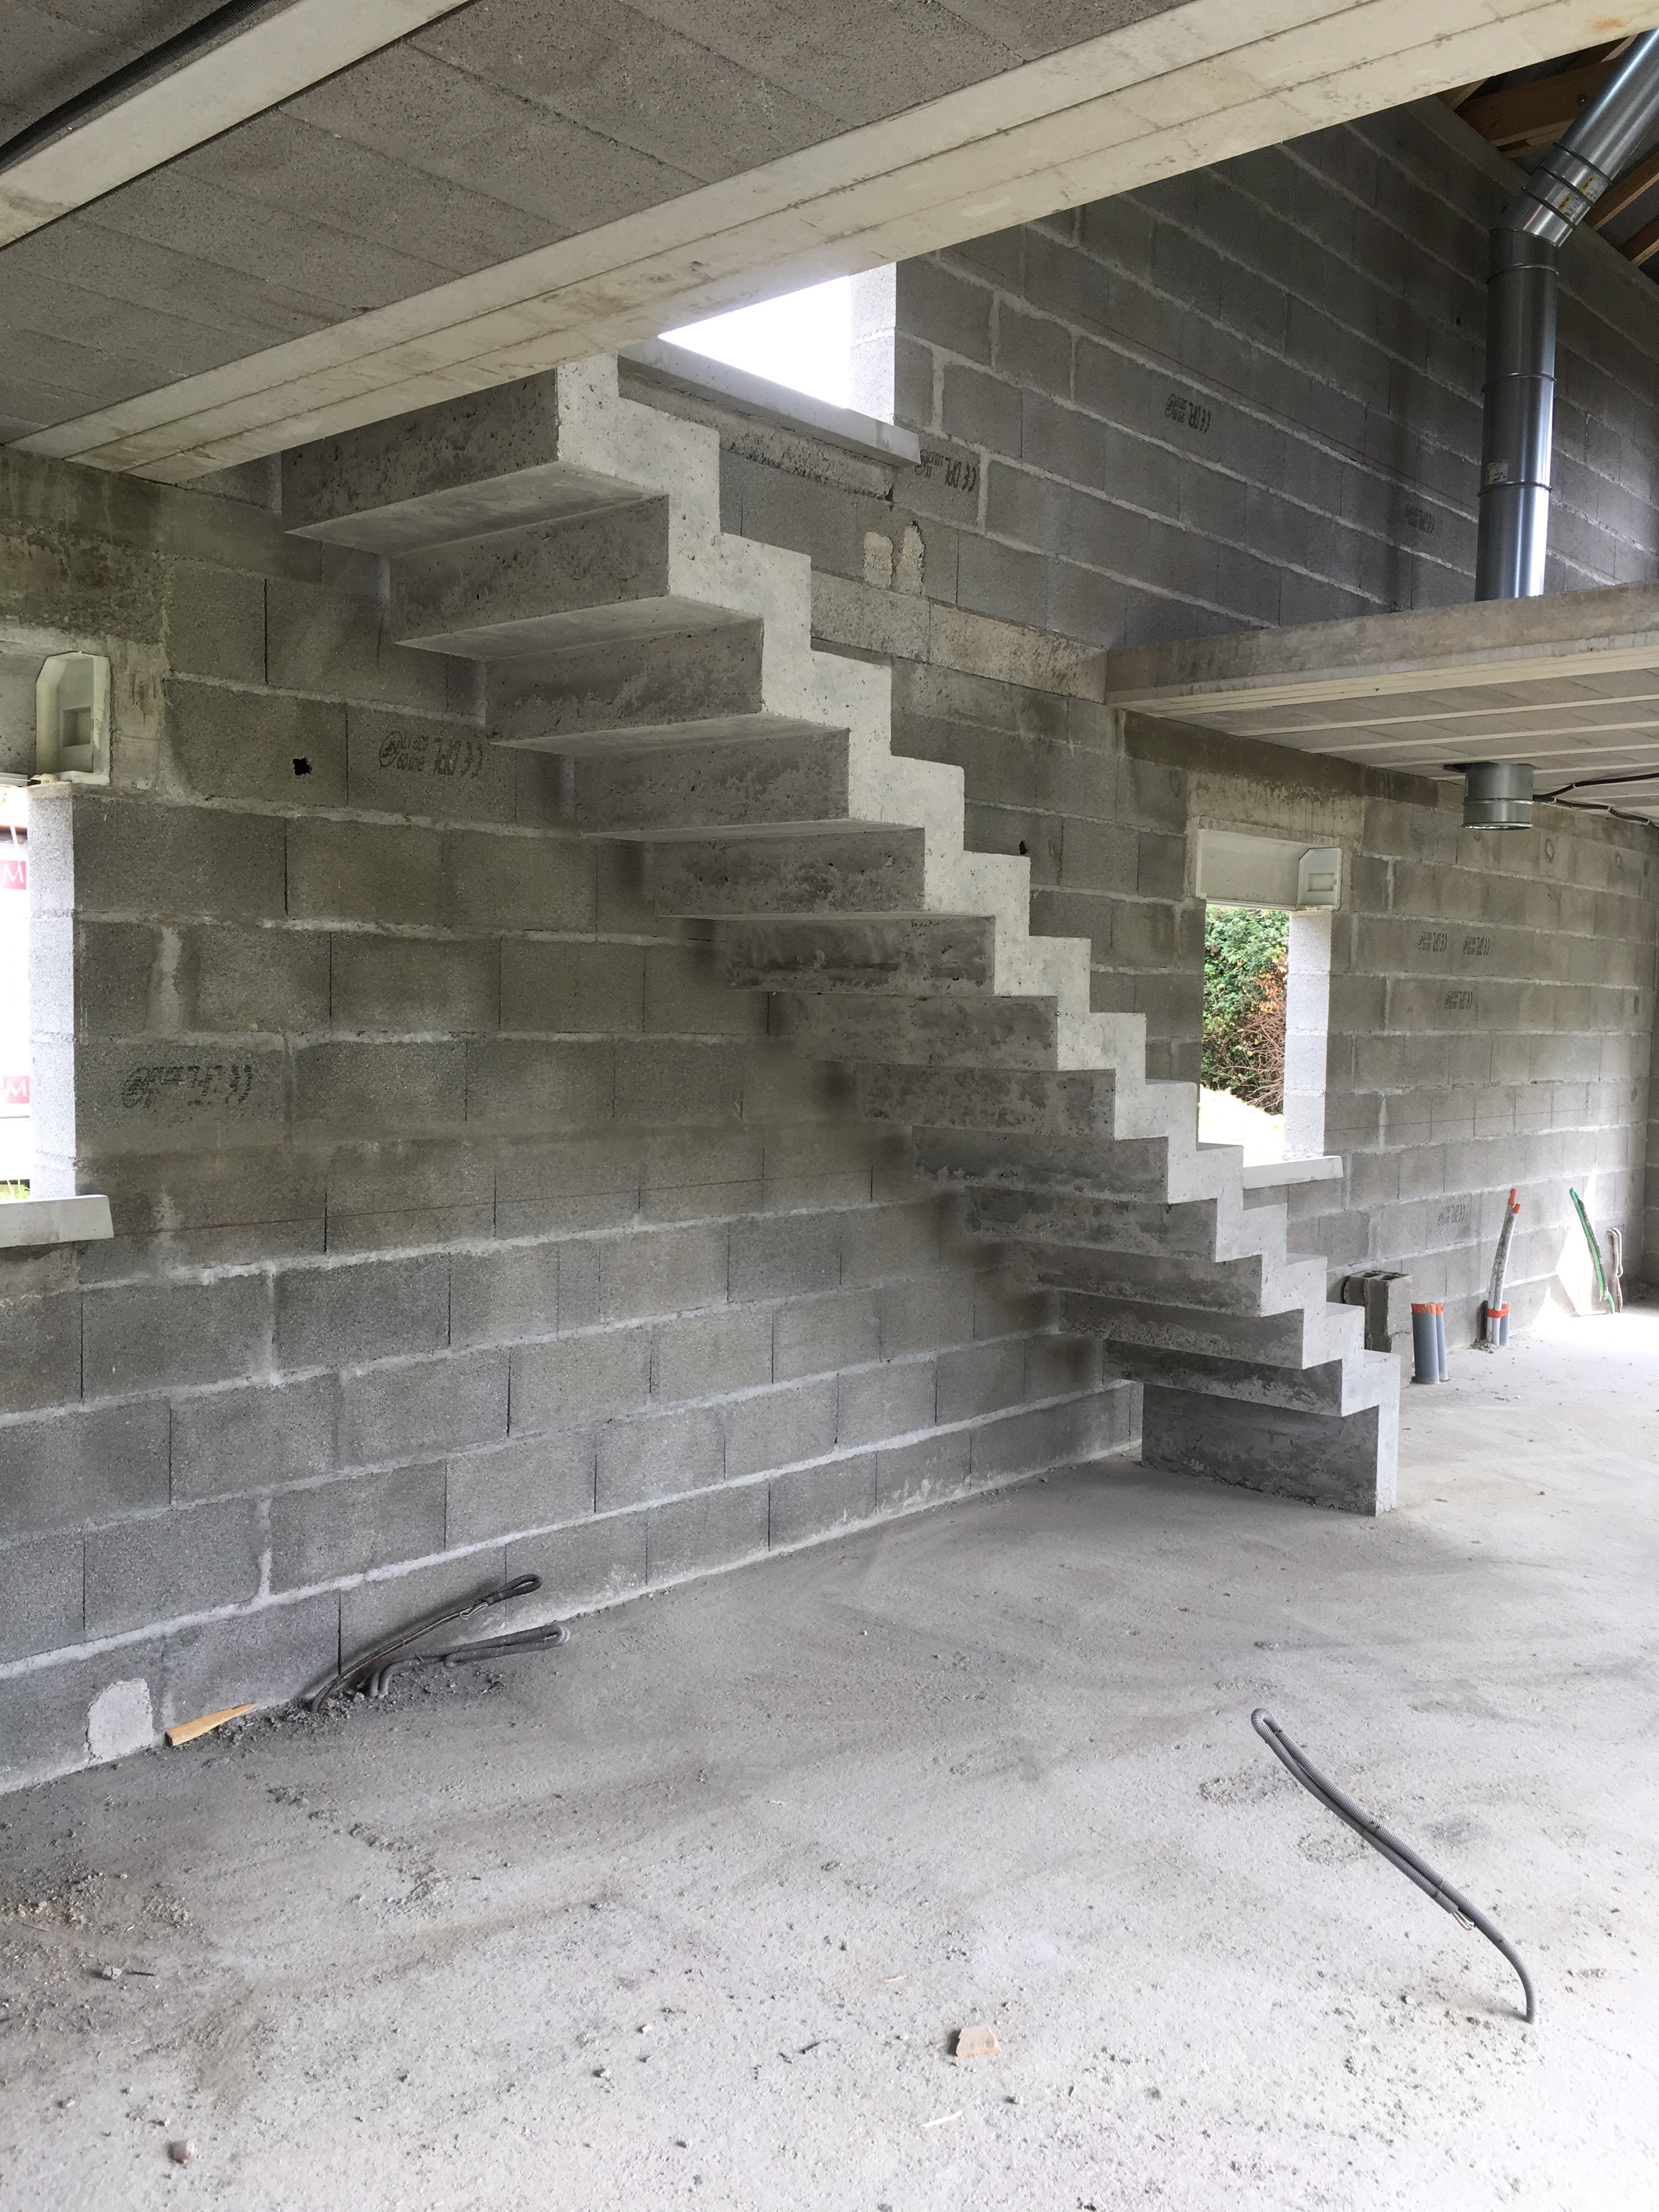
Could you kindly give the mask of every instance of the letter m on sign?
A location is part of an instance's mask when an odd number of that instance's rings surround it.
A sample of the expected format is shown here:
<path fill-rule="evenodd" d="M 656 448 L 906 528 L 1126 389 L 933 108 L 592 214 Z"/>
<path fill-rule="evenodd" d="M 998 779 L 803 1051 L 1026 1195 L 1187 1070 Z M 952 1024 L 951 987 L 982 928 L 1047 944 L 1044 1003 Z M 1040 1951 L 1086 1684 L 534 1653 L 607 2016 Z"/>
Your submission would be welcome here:
<path fill-rule="evenodd" d="M 27 886 L 27 857 L 0 857 L 0 891 L 26 892 Z"/>
<path fill-rule="evenodd" d="M 30 1104 L 30 1079 L 27 1073 L 15 1074 L 0 1074 L 0 1109 L 27 1109 Z"/>

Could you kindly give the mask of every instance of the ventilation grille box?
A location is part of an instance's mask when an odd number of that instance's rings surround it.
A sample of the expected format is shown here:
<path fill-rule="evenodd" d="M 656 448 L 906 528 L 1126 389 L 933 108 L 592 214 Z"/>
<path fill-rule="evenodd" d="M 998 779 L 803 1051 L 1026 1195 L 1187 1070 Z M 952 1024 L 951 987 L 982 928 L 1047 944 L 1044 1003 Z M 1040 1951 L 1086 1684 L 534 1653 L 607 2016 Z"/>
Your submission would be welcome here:
<path fill-rule="evenodd" d="M 43 664 L 36 684 L 36 780 L 107 784 L 110 779 L 110 663 L 106 658 L 85 652 L 50 656 Z"/>

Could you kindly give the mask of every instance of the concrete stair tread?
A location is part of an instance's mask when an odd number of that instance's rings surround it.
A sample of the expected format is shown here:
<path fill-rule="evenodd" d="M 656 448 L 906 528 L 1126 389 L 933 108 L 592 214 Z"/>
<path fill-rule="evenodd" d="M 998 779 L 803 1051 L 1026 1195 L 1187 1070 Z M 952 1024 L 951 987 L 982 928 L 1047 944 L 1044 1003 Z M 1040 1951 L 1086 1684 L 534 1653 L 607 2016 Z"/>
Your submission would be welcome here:
<path fill-rule="evenodd" d="M 703 746 L 713 747 L 772 739 L 847 733 L 832 725 L 776 714 L 759 713 L 745 715 L 727 715 L 683 721 L 614 725 L 572 732 L 567 735 L 543 734 L 517 738 L 497 733 L 491 742 L 510 749 L 543 751 L 577 758 L 595 755 Z"/>

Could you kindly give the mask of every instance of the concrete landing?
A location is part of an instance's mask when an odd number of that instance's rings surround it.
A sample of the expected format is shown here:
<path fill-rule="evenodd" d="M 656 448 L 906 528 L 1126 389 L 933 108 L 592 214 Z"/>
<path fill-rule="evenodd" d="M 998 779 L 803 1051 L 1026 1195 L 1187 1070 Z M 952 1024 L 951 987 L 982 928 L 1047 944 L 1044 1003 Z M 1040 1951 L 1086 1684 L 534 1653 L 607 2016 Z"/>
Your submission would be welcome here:
<path fill-rule="evenodd" d="M 1577 777 L 1659 771 L 1659 585 L 1645 583 L 1178 641 L 1109 653 L 1105 696 L 1111 706 L 1384 769 L 1437 775 L 1451 761 L 1533 761 L 1541 796 Z M 1659 782 L 1595 794 L 1659 819 Z"/>
<path fill-rule="evenodd" d="M 1659 1634 L 1659 1313 L 1632 1310 L 1487 1359 L 1462 1353 L 1449 1387 L 1405 1393 L 1401 1511 L 1365 1522 L 1109 1463 L 582 1620 L 559 1654 L 420 1686 L 321 1723 L 274 1722 L 67 1778 L 0 1807 L 0 2205 L 149 2210 L 191 2193 L 245 2212 L 529 2205 L 937 2212 L 973 2203 L 1200 2211 L 1645 2204 L 1659 2151 L 1656 1730 L 1659 1701 L 1646 1657 Z M 1319 1763 L 1496 1915 L 1535 1972 L 1541 2023 L 1521 2027 L 1510 1970 L 1297 1792 L 1248 1726 L 1264 1703 Z M 1001 2055 L 963 2064 L 946 2055 L 953 2030 L 987 2021 Z"/>

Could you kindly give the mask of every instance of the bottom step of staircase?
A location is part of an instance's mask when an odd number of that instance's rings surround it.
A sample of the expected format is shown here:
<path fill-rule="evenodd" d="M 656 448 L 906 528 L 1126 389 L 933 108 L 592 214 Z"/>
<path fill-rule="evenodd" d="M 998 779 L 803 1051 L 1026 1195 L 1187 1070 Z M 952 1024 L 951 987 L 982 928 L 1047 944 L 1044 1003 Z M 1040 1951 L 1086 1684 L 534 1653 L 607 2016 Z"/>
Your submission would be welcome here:
<path fill-rule="evenodd" d="M 1142 1464 L 1150 1470 L 1200 1476 L 1362 1515 L 1376 1515 L 1395 1505 L 1398 1410 L 1393 1401 L 1340 1416 L 1147 1384 L 1143 1393 Z"/>

